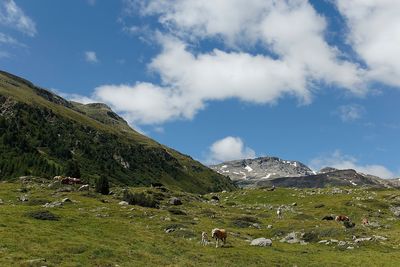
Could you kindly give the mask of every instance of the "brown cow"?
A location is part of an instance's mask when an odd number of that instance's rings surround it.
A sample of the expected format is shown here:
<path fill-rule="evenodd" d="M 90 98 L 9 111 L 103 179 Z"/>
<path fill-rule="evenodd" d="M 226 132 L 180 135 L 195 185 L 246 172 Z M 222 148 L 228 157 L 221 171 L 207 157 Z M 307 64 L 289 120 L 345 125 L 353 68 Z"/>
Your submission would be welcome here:
<path fill-rule="evenodd" d="M 64 184 L 72 185 L 75 184 L 82 184 L 82 181 L 78 178 L 67 177 L 63 179 L 62 178 L 61 183 Z"/>
<path fill-rule="evenodd" d="M 335 217 L 335 221 L 339 222 L 350 221 L 349 217 L 344 215 L 339 215 Z"/>
<path fill-rule="evenodd" d="M 212 230 L 211 237 L 216 239 L 216 248 L 218 248 L 219 241 L 220 239 L 223 243 L 223 245 L 225 245 L 227 236 L 227 233 L 225 229 L 220 229 L 216 228 Z"/>

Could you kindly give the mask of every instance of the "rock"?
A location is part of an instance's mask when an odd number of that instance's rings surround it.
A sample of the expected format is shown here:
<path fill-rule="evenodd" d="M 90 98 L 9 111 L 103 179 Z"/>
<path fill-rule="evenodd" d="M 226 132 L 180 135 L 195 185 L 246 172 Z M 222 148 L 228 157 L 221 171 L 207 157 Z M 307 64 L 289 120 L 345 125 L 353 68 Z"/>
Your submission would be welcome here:
<path fill-rule="evenodd" d="M 175 231 L 175 229 L 173 228 L 168 228 L 170 229 L 166 229 L 165 232 L 166 233 L 170 233 Z"/>
<path fill-rule="evenodd" d="M 272 225 L 268 225 L 267 228 L 268 229 L 272 229 L 274 227 Z"/>
<path fill-rule="evenodd" d="M 211 198 L 211 200 L 218 201 L 220 200 L 218 196 L 213 195 Z"/>
<path fill-rule="evenodd" d="M 345 227 L 346 228 L 351 228 L 355 227 L 355 223 L 353 222 L 348 221 L 344 221 L 343 224 Z"/>
<path fill-rule="evenodd" d="M 42 264 L 46 262 L 46 259 L 42 258 L 37 258 L 39 259 L 25 260 L 27 261 L 23 262 L 29 266 L 43 266 Z"/>
<path fill-rule="evenodd" d="M 280 240 L 280 242 L 283 242 L 291 244 L 298 243 L 301 241 L 297 238 L 297 234 L 296 232 L 292 232 L 290 233 L 285 237 Z"/>
<path fill-rule="evenodd" d="M 63 198 L 61 202 L 64 203 L 71 203 L 72 201 L 68 198 L 64 198 L 64 200 Z"/>
<path fill-rule="evenodd" d="M 396 206 L 392 206 L 391 208 L 390 206 L 390 209 L 392 212 L 394 216 L 399 217 L 400 217 L 400 206 L 394 207 Z"/>
<path fill-rule="evenodd" d="M 353 250 L 355 248 L 351 246 L 348 246 L 347 249 L 349 250 Z"/>
<path fill-rule="evenodd" d="M 295 202 L 290 205 L 292 206 L 297 206 L 297 203 Z"/>
<path fill-rule="evenodd" d="M 129 205 L 129 203 L 125 201 L 121 201 L 117 204 L 124 206 Z"/>
<path fill-rule="evenodd" d="M 364 242 L 367 241 L 371 241 L 372 239 L 372 237 L 366 237 L 364 238 L 358 238 L 353 241 L 356 243 Z"/>
<path fill-rule="evenodd" d="M 63 204 L 62 202 L 54 201 L 56 202 L 47 203 L 41 206 L 47 208 L 52 208 L 62 206 Z"/>
<path fill-rule="evenodd" d="M 0 205 L 4 204 L 3 200 L 1 198 L 0 201 Z"/>
<path fill-rule="evenodd" d="M 261 228 L 260 224 L 256 223 L 253 223 L 252 226 L 257 229 L 261 229 Z"/>
<path fill-rule="evenodd" d="M 169 203 L 172 205 L 182 205 L 182 201 L 178 198 L 176 197 L 174 197 L 170 199 Z"/>
<path fill-rule="evenodd" d="M 28 200 L 28 199 L 27 195 L 21 195 L 19 198 L 20 201 L 23 202 L 27 202 Z"/>
<path fill-rule="evenodd" d="M 344 241 L 339 241 L 338 246 L 345 246 L 347 243 Z"/>
<path fill-rule="evenodd" d="M 377 235 L 373 235 L 373 239 L 377 241 L 384 241 L 388 240 L 388 238 L 381 236 Z"/>
<path fill-rule="evenodd" d="M 85 184 L 85 185 L 80 186 L 78 190 L 79 191 L 88 191 L 90 188 L 89 184 Z"/>
<path fill-rule="evenodd" d="M 328 240 L 322 240 L 317 243 L 324 244 L 325 244 L 329 242 Z"/>
<path fill-rule="evenodd" d="M 252 240 L 250 244 L 252 246 L 259 246 L 261 247 L 272 246 L 272 240 L 270 239 L 262 238 L 259 238 Z"/>

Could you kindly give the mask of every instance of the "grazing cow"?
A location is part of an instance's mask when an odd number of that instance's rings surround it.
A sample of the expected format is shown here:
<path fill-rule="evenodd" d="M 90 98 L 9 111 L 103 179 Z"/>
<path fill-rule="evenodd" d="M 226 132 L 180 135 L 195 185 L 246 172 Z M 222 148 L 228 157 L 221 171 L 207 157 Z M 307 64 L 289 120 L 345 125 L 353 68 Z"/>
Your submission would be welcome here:
<path fill-rule="evenodd" d="M 227 236 L 227 233 L 225 229 L 220 229 L 216 228 L 212 230 L 211 237 L 214 239 L 216 239 L 216 248 L 218 248 L 219 241 L 221 240 L 223 244 L 224 245 L 225 245 Z"/>
<path fill-rule="evenodd" d="M 209 241 L 208 240 L 208 236 L 206 232 L 202 232 L 201 237 L 201 243 L 204 247 L 205 246 L 207 245 Z"/>
<path fill-rule="evenodd" d="M 350 220 L 348 216 L 343 215 L 339 215 L 335 217 L 335 221 L 339 222 L 343 222 L 345 221 L 349 222 Z"/>
<path fill-rule="evenodd" d="M 367 217 L 364 217 L 362 220 L 362 225 L 365 226 L 369 225 L 369 221 Z"/>
<path fill-rule="evenodd" d="M 278 207 L 277 211 L 277 215 L 278 219 L 282 219 L 282 215 L 283 211 L 281 207 Z"/>

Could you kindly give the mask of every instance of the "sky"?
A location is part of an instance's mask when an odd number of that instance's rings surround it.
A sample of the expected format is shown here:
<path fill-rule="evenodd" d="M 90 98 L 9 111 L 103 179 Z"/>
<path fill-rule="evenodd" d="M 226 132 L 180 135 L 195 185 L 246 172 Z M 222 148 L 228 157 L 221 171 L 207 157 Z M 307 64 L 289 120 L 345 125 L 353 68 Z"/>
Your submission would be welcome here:
<path fill-rule="evenodd" d="M 289 160 L 298 160 L 317 170 L 323 167 L 349 168 L 387 178 L 400 177 L 399 143 L 400 125 L 399 106 L 400 92 L 400 1 L 394 0 L 203 0 L 122 0 L 118 1 L 82 0 L 57 1 L 49 0 L 0 0 L 0 69 L 25 78 L 40 86 L 54 91 L 68 99 L 85 103 L 104 102 L 125 118 L 132 127 L 159 142 L 174 148 L 206 164 L 217 163 L 228 160 L 266 156 L 276 156 Z"/>

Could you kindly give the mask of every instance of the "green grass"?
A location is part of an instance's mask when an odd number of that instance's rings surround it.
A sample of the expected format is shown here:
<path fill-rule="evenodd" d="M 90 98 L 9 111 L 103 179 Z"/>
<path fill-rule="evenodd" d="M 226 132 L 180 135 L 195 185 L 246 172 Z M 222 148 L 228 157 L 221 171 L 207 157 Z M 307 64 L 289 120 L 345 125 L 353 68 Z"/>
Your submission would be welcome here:
<path fill-rule="evenodd" d="M 117 203 L 121 200 L 117 197 L 122 192 L 120 188 L 113 188 L 117 196 L 103 196 L 93 193 L 82 192 L 58 193 L 44 185 L 32 183 L 25 185 L 7 182 L 0 184 L 0 198 L 5 202 L 0 207 L 0 266 L 26 265 L 27 260 L 46 258 L 45 266 L 234 266 L 335 266 L 339 263 L 351 266 L 398 266 L 399 259 L 400 225 L 398 219 L 393 217 L 388 207 L 400 193 L 396 190 L 375 190 L 354 189 L 352 194 L 330 194 L 331 189 L 323 189 L 314 194 L 311 189 L 298 190 L 278 188 L 275 192 L 260 190 L 241 190 L 225 193 L 219 193 L 220 203 L 212 203 L 204 199 L 210 199 L 212 195 L 199 196 L 177 191 L 161 192 L 156 189 L 142 188 L 130 188 L 134 192 L 143 192 L 161 199 L 161 209 L 146 208 L 138 206 L 122 206 Z M 346 250 L 334 245 L 317 244 L 318 240 L 326 239 L 351 240 L 353 235 L 360 237 L 371 236 L 375 234 L 388 237 L 388 241 L 378 242 L 367 242 L 352 250 Z M 215 249 L 214 244 L 204 247 L 200 245 L 200 236 L 202 231 L 210 232 L 213 227 L 227 228 L 229 236 L 226 247 Z M 74 201 L 61 207 L 46 209 L 59 217 L 59 221 L 47 221 L 34 219 L 28 216 L 31 211 L 47 210 L 40 206 L 44 201 L 58 201 L 66 196 Z M 314 233 L 314 238 L 306 245 L 280 243 L 278 239 L 293 231 Z M 345 229 L 341 224 L 331 221 L 321 221 L 322 216 L 330 214 L 348 214 L 357 225 L 354 229 Z M 173 196 L 181 197 L 183 205 L 173 207 L 184 212 L 188 215 L 175 215 L 169 212 L 168 199 Z M 273 247 L 250 247 L 248 240 L 259 237 L 273 238 Z M 262 229 L 247 227 L 238 227 L 233 222 L 237 219 L 256 218 Z M 283 220 L 277 219 L 275 213 L 277 205 L 291 205 L 294 201 L 293 212 L 285 211 Z M 360 226 L 361 217 L 369 215 L 370 221 L 379 222 L 383 227 L 379 229 Z M 30 201 L 22 203 L 16 200 L 22 193 L 18 191 L 21 187 L 28 188 L 27 194 Z M 176 226 L 175 232 L 167 234 L 164 229 Z M 319 209 L 313 206 L 322 203 L 326 206 Z M 272 229 L 267 229 L 268 224 L 273 225 Z M 367 199 L 373 195 L 374 199 Z"/>

